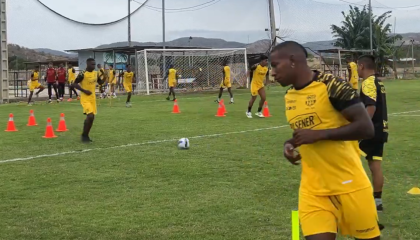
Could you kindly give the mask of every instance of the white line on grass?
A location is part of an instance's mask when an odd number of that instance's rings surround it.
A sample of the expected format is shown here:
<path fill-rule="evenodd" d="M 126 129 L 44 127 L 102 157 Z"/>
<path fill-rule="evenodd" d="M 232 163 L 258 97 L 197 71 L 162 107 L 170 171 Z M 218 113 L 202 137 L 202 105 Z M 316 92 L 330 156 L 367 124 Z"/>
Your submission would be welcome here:
<path fill-rule="evenodd" d="M 171 139 L 166 139 L 162 140 L 150 141 L 139 143 L 135 143 L 116 146 L 103 148 L 94 148 L 90 149 L 78 150 L 64 152 L 49 154 L 45 154 L 41 155 L 10 159 L 6 160 L 0 160 L 0 164 L 9 162 L 26 161 L 42 158 L 58 156 L 74 154 L 79 153 L 83 153 L 97 150 L 101 150 L 121 148 L 137 146 L 144 145 L 152 144 L 156 144 L 168 142 L 177 141 L 178 139 L 173 138 Z M 282 128 L 289 126 L 290 125 L 283 125 L 279 126 L 265 128 L 261 128 L 257 129 L 247 130 L 232 132 L 221 133 L 205 135 L 201 135 L 190 137 L 188 138 L 193 139 L 215 137 L 236 134 L 240 134 L 244 133 L 261 131 L 277 129 Z M 416 111 L 401 112 L 388 114 L 391 115 L 396 115 L 408 113 L 420 112 L 420 110 L 414 110 Z M 409 116 L 411 115 L 406 115 Z"/>
<path fill-rule="evenodd" d="M 178 141 L 178 138 L 171 138 L 173 139 L 168 139 L 135 143 L 122 145 L 110 147 L 101 147 L 89 149 L 69 151 L 50 154 L 45 154 L 20 158 L 9 159 L 7 160 L 1 160 L 0 163 L 4 163 L 22 161 L 27 161 L 42 158 L 52 157 L 59 156 L 74 154 L 83 153 L 98 150 L 114 149 L 119 148 L 123 148 L 137 146 L 162 143 Z M 283 125 L 279 126 L 271 127 L 267 128 L 263 128 L 248 130 L 222 133 L 194 136 L 188 138 L 190 139 L 207 138 L 211 137 L 215 137 L 229 135 L 246 133 L 253 132 L 270 130 L 282 128 L 289 126 L 290 125 Z"/>
<path fill-rule="evenodd" d="M 420 115 L 395 115 L 393 116 L 404 117 L 419 117 Z"/>

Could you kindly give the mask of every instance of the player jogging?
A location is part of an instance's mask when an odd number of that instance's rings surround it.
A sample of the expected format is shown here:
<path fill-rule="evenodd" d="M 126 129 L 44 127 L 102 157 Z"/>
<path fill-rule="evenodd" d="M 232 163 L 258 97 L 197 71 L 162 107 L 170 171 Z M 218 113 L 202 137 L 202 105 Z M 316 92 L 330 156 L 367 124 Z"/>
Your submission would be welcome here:
<path fill-rule="evenodd" d="M 109 90 L 110 92 L 109 97 L 113 97 L 115 98 L 117 97 L 115 92 L 115 88 L 117 83 L 116 74 L 115 70 L 114 70 L 112 65 L 110 66 L 109 67 L 109 71 L 108 75 L 109 79 L 109 84 L 110 88 Z"/>
<path fill-rule="evenodd" d="M 264 115 L 262 113 L 262 109 L 264 104 L 266 100 L 266 95 L 264 87 L 264 81 L 267 82 L 268 80 L 268 66 L 267 68 L 268 61 L 268 57 L 264 55 L 263 54 L 260 58 L 260 62 L 257 64 L 251 67 L 249 74 L 249 76 L 252 76 L 251 83 L 251 98 L 249 102 L 248 109 L 246 113 L 247 118 L 252 118 L 251 110 L 256 99 L 258 94 L 260 96 L 260 100 L 259 104 L 258 111 L 256 115 L 261 118 L 264 118 Z"/>
<path fill-rule="evenodd" d="M 311 71 L 307 63 L 307 52 L 299 43 L 287 41 L 275 46 L 271 53 L 272 76 L 283 86 L 293 85 L 285 94 L 286 116 L 293 131 L 293 137 L 284 143 L 284 155 L 293 165 L 302 164 L 301 180 L 299 194 L 299 216 L 303 234 L 307 240 L 335 240 L 338 229 L 345 235 L 349 235 L 357 239 L 380 240 L 380 229 L 371 186 L 367 175 L 360 160 L 358 145 L 358 140 L 371 138 L 374 134 L 374 127 L 356 91 L 351 87 L 349 83 L 332 75 Z M 297 146 L 301 154 L 295 155 Z"/>
<path fill-rule="evenodd" d="M 233 95 L 231 89 L 231 70 L 229 66 L 228 67 L 228 62 L 226 59 L 223 64 L 223 70 L 222 68 L 223 75 L 223 79 L 220 86 L 219 95 L 217 100 L 215 101 L 218 103 L 220 102 L 223 92 L 224 88 L 227 88 L 230 95 L 230 104 L 234 103 Z"/>
<path fill-rule="evenodd" d="M 127 93 L 127 96 L 126 107 L 129 107 L 128 108 L 132 106 L 130 100 L 131 102 L 132 88 L 132 82 L 135 76 L 134 72 L 131 71 L 131 66 L 129 63 L 127 66 L 127 70 L 123 73 L 120 74 L 120 78 L 122 75 L 123 79 L 123 84 L 124 88 Z"/>
<path fill-rule="evenodd" d="M 41 92 L 45 89 L 44 88 L 39 82 L 39 68 L 37 65 L 31 75 L 31 80 L 29 88 L 30 92 L 28 100 L 28 105 L 30 106 L 32 105 L 31 101 L 33 96 L 33 93 L 35 89 L 39 89 L 36 93 L 35 95 L 38 96 L 40 92 Z"/>
<path fill-rule="evenodd" d="M 349 57 L 345 60 L 347 61 L 347 65 L 349 77 L 349 81 L 351 85 L 354 89 L 358 90 L 359 75 L 358 74 L 358 65 Z"/>
<path fill-rule="evenodd" d="M 73 92 L 76 96 L 78 100 L 79 98 L 77 91 L 74 89 L 73 84 L 76 78 L 76 72 L 72 65 L 73 64 L 68 64 L 67 77 L 68 84 L 69 88 L 69 96 L 70 94 L 68 101 L 72 101 Z"/>
<path fill-rule="evenodd" d="M 167 96 L 166 100 L 170 100 L 171 93 L 173 96 L 173 101 L 175 101 L 176 100 L 174 88 L 177 86 L 178 77 L 176 69 L 173 68 L 175 67 L 171 64 L 169 67 L 169 68 L 164 79 L 168 79 L 169 93 L 168 98 Z"/>
<path fill-rule="evenodd" d="M 375 130 L 375 136 L 370 139 L 363 140 L 359 143 L 359 147 L 363 156 L 365 157 L 368 162 L 369 167 L 372 174 L 373 190 L 377 209 L 379 212 L 383 210 L 382 201 L 382 190 L 384 183 L 384 179 L 381 167 L 381 163 L 383 155 L 384 143 L 386 143 L 388 139 L 388 122 L 386 98 L 386 91 L 383 83 L 375 75 L 375 57 L 368 55 L 360 57 L 358 61 L 358 71 L 363 80 L 360 93 L 361 99 L 364 104 L 369 115 L 372 120 Z"/>
<path fill-rule="evenodd" d="M 104 82 L 99 76 L 98 72 L 95 69 L 95 60 L 91 58 L 86 60 L 87 67 L 85 71 L 82 71 L 77 77 L 73 85 L 73 87 L 81 92 L 81 97 L 80 102 L 83 108 L 83 112 L 86 116 L 84 123 L 83 132 L 81 138 L 82 142 L 87 143 L 93 142 L 92 141 L 89 136 L 89 134 L 93 124 L 96 113 L 97 115 L 96 97 L 95 92 L 96 88 L 96 84 L 103 84 Z"/>
<path fill-rule="evenodd" d="M 105 90 L 106 76 L 104 68 L 102 68 L 101 64 L 97 64 L 98 73 L 100 78 L 103 82 L 102 84 L 99 84 L 100 98 L 104 98 L 106 95 Z"/>
<path fill-rule="evenodd" d="M 59 96 L 57 92 L 57 87 L 56 83 L 57 75 L 57 71 L 53 68 L 53 64 L 49 62 L 49 66 L 47 70 L 46 69 L 46 74 L 45 79 L 47 83 L 48 89 L 48 94 L 49 98 L 48 103 L 51 103 L 52 101 L 51 96 L 52 98 L 52 90 L 53 88 L 57 98 L 57 102 L 59 102 Z"/>
<path fill-rule="evenodd" d="M 63 65 L 64 64 L 60 64 L 60 66 L 57 72 L 58 89 L 59 97 L 60 101 L 62 101 L 64 97 L 65 92 L 65 88 L 66 78 L 67 72 Z"/>

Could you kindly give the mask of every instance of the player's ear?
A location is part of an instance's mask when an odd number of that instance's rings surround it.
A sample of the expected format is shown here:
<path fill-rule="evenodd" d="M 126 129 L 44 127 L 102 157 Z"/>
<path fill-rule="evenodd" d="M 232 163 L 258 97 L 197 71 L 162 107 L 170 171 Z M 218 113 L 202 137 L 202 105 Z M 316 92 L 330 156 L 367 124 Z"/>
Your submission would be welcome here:
<path fill-rule="evenodd" d="M 294 55 L 290 55 L 289 59 L 290 63 L 290 67 L 293 68 L 295 67 L 295 56 Z"/>

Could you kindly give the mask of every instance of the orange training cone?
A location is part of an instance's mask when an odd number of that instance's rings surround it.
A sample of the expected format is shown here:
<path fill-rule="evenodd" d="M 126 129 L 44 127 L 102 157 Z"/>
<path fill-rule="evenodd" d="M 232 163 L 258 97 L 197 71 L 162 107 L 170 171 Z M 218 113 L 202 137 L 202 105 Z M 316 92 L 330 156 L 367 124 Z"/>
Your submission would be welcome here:
<path fill-rule="evenodd" d="M 14 132 L 18 131 L 15 126 L 13 118 L 13 114 L 11 113 L 10 112 L 8 124 L 7 127 L 8 128 L 4 131 L 9 132 Z"/>
<path fill-rule="evenodd" d="M 44 138 L 55 138 L 57 137 L 54 132 L 52 125 L 51 120 L 49 117 L 47 120 L 47 124 L 45 134 L 43 137 Z"/>
<path fill-rule="evenodd" d="M 267 101 L 266 100 L 264 104 L 263 115 L 265 117 L 271 117 L 272 115 L 270 114 Z"/>
<path fill-rule="evenodd" d="M 179 109 L 179 108 L 176 98 L 174 101 L 173 112 L 171 113 L 179 114 L 177 113 L 181 113 Z"/>
<path fill-rule="evenodd" d="M 60 118 L 59 124 L 57 130 L 55 131 L 59 132 L 63 132 L 68 131 L 67 126 L 66 128 L 66 123 L 64 117 L 64 113 L 61 113 Z"/>
<path fill-rule="evenodd" d="M 224 109 L 223 111 L 222 103 L 219 103 L 217 114 L 214 116 L 219 117 L 226 117 L 224 114 Z"/>
<path fill-rule="evenodd" d="M 29 117 L 27 126 L 37 126 L 38 124 L 37 125 L 36 120 L 34 115 L 34 111 L 32 110 L 30 110 L 30 115 Z"/>
<path fill-rule="evenodd" d="M 224 101 L 225 100 L 221 99 L 220 103 L 222 106 L 224 114 L 228 113 L 226 110 L 224 103 Z"/>

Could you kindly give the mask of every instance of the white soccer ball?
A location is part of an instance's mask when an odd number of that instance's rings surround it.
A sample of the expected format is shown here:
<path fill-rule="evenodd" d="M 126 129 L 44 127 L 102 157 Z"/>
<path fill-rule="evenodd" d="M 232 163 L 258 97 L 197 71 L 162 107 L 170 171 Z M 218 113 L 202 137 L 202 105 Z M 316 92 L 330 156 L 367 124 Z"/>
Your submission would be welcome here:
<path fill-rule="evenodd" d="M 178 148 L 181 149 L 189 149 L 190 145 L 188 138 L 181 138 L 178 142 Z"/>

